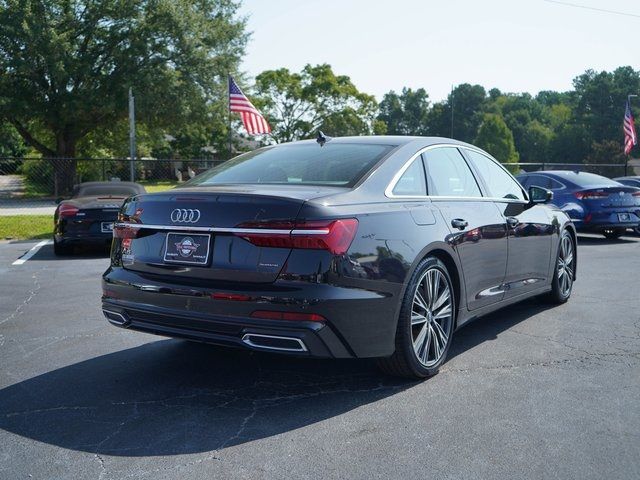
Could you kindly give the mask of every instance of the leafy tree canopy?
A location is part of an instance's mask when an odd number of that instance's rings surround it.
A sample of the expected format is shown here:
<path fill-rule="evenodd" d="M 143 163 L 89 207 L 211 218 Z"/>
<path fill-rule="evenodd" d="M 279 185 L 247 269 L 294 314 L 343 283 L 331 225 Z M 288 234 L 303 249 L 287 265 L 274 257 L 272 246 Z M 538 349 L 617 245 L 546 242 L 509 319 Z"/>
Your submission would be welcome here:
<path fill-rule="evenodd" d="M 517 163 L 519 159 L 515 146 L 512 132 L 501 117 L 496 114 L 488 113 L 484 115 L 483 121 L 479 129 L 474 143 L 480 148 L 484 149 L 502 163 Z"/>
<path fill-rule="evenodd" d="M 272 138 L 278 142 L 285 142 L 312 136 L 319 128 L 325 128 L 327 134 L 334 136 L 343 136 L 347 134 L 370 134 L 374 131 L 377 105 L 374 97 L 358 91 L 348 76 L 336 75 L 328 64 L 314 66 L 306 65 L 300 73 L 292 72 L 285 68 L 265 71 L 257 76 L 255 88 L 257 99 L 256 104 L 261 106 L 272 128 Z"/>
<path fill-rule="evenodd" d="M 127 90 L 131 86 L 136 95 L 138 120 L 156 128 L 172 128 L 208 118 L 213 104 L 224 102 L 226 94 L 226 74 L 236 70 L 247 39 L 244 20 L 236 16 L 238 4 L 230 0 L 0 0 L 0 115 L 13 125 L 27 143 L 45 156 L 74 157 L 80 141 L 100 128 L 117 123 L 127 116 Z M 67 189 L 75 167 L 72 161 L 57 169 L 57 178 Z"/>

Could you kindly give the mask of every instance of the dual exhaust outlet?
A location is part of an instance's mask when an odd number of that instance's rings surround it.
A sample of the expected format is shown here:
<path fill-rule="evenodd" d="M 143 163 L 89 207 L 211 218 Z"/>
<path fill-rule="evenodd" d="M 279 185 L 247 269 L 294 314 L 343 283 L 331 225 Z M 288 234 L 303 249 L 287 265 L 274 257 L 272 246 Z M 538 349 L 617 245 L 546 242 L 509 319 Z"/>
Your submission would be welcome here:
<path fill-rule="evenodd" d="M 242 336 L 242 342 L 250 347 L 273 351 L 288 352 L 306 352 L 309 350 L 301 339 L 294 337 L 272 335 L 268 334 L 247 333 Z M 111 310 L 103 309 L 103 314 L 109 322 L 117 326 L 125 326 L 130 322 L 123 313 L 118 312 Z"/>

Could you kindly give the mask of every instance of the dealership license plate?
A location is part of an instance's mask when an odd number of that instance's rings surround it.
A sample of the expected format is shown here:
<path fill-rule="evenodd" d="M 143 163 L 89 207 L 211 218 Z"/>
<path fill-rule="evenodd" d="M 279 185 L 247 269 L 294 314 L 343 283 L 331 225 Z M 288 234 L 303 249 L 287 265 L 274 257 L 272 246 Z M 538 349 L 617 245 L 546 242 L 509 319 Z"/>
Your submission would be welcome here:
<path fill-rule="evenodd" d="M 101 232 L 104 233 L 112 233 L 113 231 L 114 222 L 101 222 Z"/>
<path fill-rule="evenodd" d="M 168 233 L 165 246 L 164 261 L 170 263 L 196 265 L 207 265 L 209 257 L 211 234 L 188 234 Z"/>
<path fill-rule="evenodd" d="M 631 221 L 630 214 L 628 213 L 619 213 L 618 216 L 618 221 L 621 222 L 629 222 Z"/>

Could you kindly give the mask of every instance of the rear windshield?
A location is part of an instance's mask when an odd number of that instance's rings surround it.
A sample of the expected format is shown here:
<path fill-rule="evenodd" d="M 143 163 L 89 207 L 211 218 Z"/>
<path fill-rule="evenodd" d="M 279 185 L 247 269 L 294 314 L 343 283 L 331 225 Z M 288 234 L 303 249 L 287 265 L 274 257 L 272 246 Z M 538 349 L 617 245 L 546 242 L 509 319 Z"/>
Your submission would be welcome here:
<path fill-rule="evenodd" d="M 142 189 L 132 186 L 114 184 L 112 185 L 104 185 L 82 186 L 78 188 L 77 192 L 73 197 L 96 196 L 122 196 L 124 197 L 134 195 L 138 193 L 142 193 Z"/>
<path fill-rule="evenodd" d="M 567 173 L 558 173 L 557 175 L 570 181 L 581 187 L 610 186 L 619 186 L 618 182 L 612 180 L 602 176 L 590 173 L 582 172 L 578 173 L 574 172 Z"/>
<path fill-rule="evenodd" d="M 285 184 L 324 185 L 352 187 L 385 155 L 395 147 L 389 145 L 363 144 L 328 143 L 321 147 L 315 144 L 291 145 L 261 149 L 238 156 L 198 176 L 183 185 L 188 186 L 223 184 Z"/>

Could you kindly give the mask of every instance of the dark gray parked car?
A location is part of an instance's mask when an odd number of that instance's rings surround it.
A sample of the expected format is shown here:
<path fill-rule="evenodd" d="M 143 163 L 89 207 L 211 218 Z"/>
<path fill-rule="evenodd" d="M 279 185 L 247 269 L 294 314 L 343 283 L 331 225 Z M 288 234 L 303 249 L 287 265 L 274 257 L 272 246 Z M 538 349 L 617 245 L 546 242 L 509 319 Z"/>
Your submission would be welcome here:
<path fill-rule="evenodd" d="M 576 275 L 576 237 L 573 224 L 563 212 L 546 204 L 552 193 L 536 186 L 527 193 L 505 168 L 483 151 L 467 144 L 443 138 L 382 137 L 323 138 L 263 148 L 237 157 L 168 192 L 137 195 L 126 201 L 114 230 L 111 265 L 103 275 L 103 311 L 109 322 L 124 328 L 249 349 L 319 357 L 378 357 L 386 372 L 419 378 L 434 374 L 446 358 L 454 331 L 474 318 L 540 293 L 561 304 L 569 298 Z"/>

